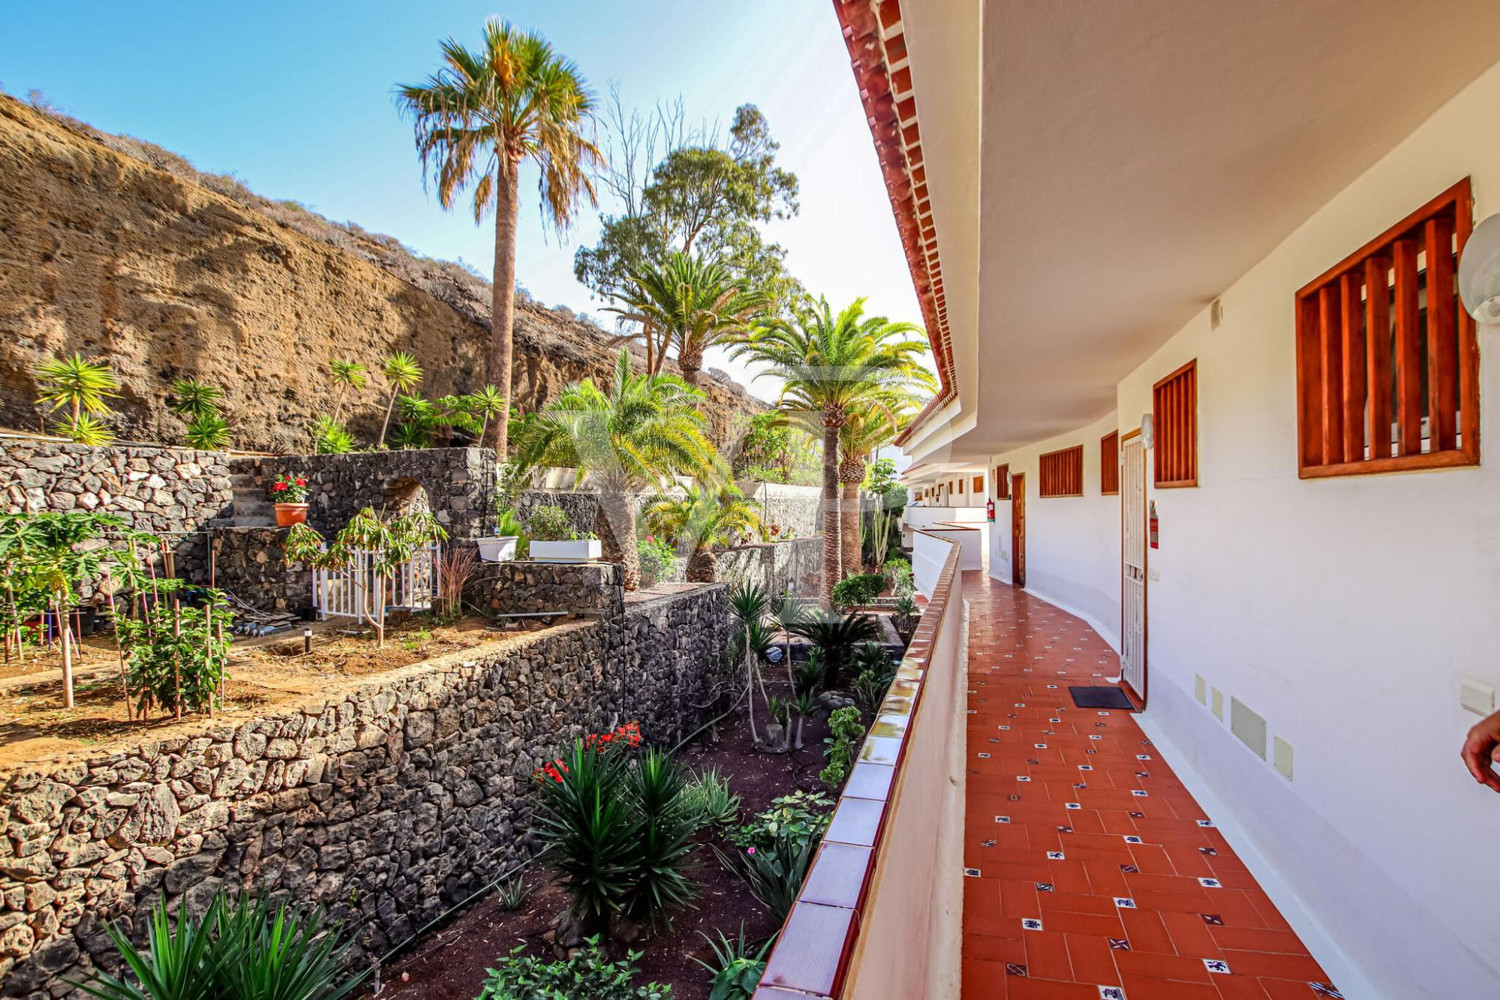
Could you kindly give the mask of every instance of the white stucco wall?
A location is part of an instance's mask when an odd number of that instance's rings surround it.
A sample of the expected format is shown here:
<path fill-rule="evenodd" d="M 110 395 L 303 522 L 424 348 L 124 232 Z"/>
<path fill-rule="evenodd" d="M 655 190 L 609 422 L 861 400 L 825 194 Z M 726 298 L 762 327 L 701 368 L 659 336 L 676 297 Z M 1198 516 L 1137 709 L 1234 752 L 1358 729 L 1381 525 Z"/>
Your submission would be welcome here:
<path fill-rule="evenodd" d="M 1495 864 L 1500 797 L 1474 783 L 1457 759 L 1464 732 L 1476 719 L 1458 705 L 1461 674 L 1500 686 L 1500 414 L 1500 368 L 1489 362 L 1481 373 L 1484 468 L 1302 481 L 1297 476 L 1293 295 L 1296 289 L 1465 175 L 1473 177 L 1476 222 L 1500 210 L 1499 65 L 1469 87 L 1222 294 L 1223 323 L 1211 331 L 1207 308 L 1118 386 L 1120 429 L 1131 430 L 1151 407 L 1151 384 L 1193 357 L 1199 362 L 1199 487 L 1149 491 L 1160 512 L 1160 548 L 1149 553 L 1149 707 L 1142 720 L 1192 789 L 1205 801 L 1348 997 L 1398 999 L 1500 996 L 1500 865 Z M 1114 416 L 1071 434 L 992 460 L 1028 472 L 1028 584 L 1040 595 L 1089 619 L 1116 642 L 1119 586 L 1118 497 L 1098 497 L 1098 440 Z M 1195 674 L 1265 717 L 1271 733 L 1294 747 L 1294 777 L 1289 781 L 1245 746 L 1193 696 Z M 1081 441 L 1085 446 L 1086 496 L 1079 501 L 1036 498 L 1036 454 Z M 1009 531 L 993 533 L 992 573 L 1009 574 Z M 1500 329 L 1480 330 L 1481 353 L 1500 351 Z M 1009 523 L 1009 506 L 1001 503 L 996 521 Z"/>
<path fill-rule="evenodd" d="M 1115 415 L 1111 414 L 1083 429 L 992 458 L 990 467 L 1008 463 L 1010 474 L 1025 473 L 1027 532 L 1027 590 L 1086 620 L 1115 650 L 1119 648 L 1120 608 L 1120 516 L 1118 496 L 1101 496 L 1100 438 L 1115 428 Z M 1039 494 L 1040 482 L 1039 459 L 1042 454 L 1083 443 L 1084 494 L 1080 497 L 1041 498 Z M 996 521 L 990 537 L 990 576 L 1010 583 L 1012 566 L 1011 500 L 996 502 Z M 987 485 L 993 490 L 993 476 L 987 478 Z"/>

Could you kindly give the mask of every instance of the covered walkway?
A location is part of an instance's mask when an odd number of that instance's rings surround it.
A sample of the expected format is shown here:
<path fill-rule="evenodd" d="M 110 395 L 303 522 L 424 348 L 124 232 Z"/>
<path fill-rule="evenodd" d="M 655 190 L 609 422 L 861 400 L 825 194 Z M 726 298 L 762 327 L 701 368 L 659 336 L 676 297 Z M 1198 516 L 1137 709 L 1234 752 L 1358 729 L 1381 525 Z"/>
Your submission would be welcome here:
<path fill-rule="evenodd" d="M 1115 653 L 1086 623 L 1024 592 L 971 571 L 963 583 L 970 610 L 968 754 L 963 961 L 964 1000 L 1309 1000 L 1340 995 L 1255 879 L 1127 712 L 1075 708 L 1068 685 L 1100 685 L 1119 672 Z"/>

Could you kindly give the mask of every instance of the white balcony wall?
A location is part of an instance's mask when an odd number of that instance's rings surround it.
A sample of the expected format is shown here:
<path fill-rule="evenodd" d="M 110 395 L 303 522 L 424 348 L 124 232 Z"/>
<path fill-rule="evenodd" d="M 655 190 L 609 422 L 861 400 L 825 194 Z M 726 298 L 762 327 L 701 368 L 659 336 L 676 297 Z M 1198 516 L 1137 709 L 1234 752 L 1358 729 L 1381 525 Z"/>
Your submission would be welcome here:
<path fill-rule="evenodd" d="M 1349 998 L 1396 1000 L 1500 996 L 1500 869 L 1493 862 L 1500 796 L 1475 784 L 1457 758 L 1465 730 L 1476 720 L 1458 704 L 1461 676 L 1500 686 L 1500 385 L 1500 329 L 1481 328 L 1484 465 L 1476 468 L 1303 481 L 1298 478 L 1293 303 L 1296 290 L 1465 175 L 1473 177 L 1476 222 L 1500 210 L 1500 66 L 1476 80 L 1222 294 L 1223 321 L 1212 330 L 1207 308 L 1118 385 L 1121 432 L 1150 410 L 1152 384 L 1190 359 L 1198 359 L 1199 487 L 1148 491 L 1160 514 L 1160 548 L 1148 551 L 1149 706 L 1142 720 L 1192 790 L 1244 851 L 1260 879 Z M 1116 634 L 1119 586 L 1118 497 L 1099 498 L 1097 447 L 1113 418 L 1034 447 L 992 458 L 1028 475 L 1028 582 L 1032 590 Z M 1283 738 L 1295 751 L 1290 780 L 1245 745 L 1194 696 L 1197 677 L 1266 718 L 1270 741 Z M 1041 500 L 1034 494 L 1037 453 L 1083 442 L 1087 495 L 1080 500 Z M 1009 571 L 1009 531 L 994 533 L 992 567 L 1002 580 Z"/>

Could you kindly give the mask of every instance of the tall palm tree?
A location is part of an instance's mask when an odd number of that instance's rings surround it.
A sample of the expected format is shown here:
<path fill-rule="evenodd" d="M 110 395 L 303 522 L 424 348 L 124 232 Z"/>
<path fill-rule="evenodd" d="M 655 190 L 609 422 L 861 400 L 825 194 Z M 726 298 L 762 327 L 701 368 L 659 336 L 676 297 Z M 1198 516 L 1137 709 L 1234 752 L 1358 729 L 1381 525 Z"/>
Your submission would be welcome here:
<path fill-rule="evenodd" d="M 330 372 L 330 378 L 336 389 L 332 419 L 334 423 L 339 423 L 344 400 L 349 391 L 363 389 L 367 382 L 368 365 L 350 360 L 331 359 L 328 363 Z"/>
<path fill-rule="evenodd" d="M 861 571 L 860 508 L 859 490 L 866 476 L 866 460 L 891 441 L 920 408 L 919 400 L 905 387 L 881 387 L 851 409 L 839 434 L 840 458 L 838 477 L 841 487 L 841 570 L 845 576 Z"/>
<path fill-rule="evenodd" d="M 398 105 L 413 119 L 416 145 L 426 173 L 436 173 L 439 200 L 445 209 L 452 209 L 459 192 L 472 184 L 472 207 L 476 225 L 493 205 L 496 235 L 492 282 L 492 332 L 487 376 L 509 400 L 512 388 L 512 350 L 519 169 L 529 159 L 539 166 L 542 212 L 560 231 L 568 227 L 580 196 L 597 203 L 588 170 L 603 164 L 598 148 L 585 134 L 596 102 L 575 64 L 556 53 L 540 34 L 522 31 L 496 18 L 489 18 L 481 47 L 472 51 L 451 38 L 441 43 L 444 65 L 424 83 L 397 86 Z M 507 452 L 509 410 L 503 407 L 487 430 L 484 445 L 495 447 L 503 459 Z"/>
<path fill-rule="evenodd" d="M 720 492 L 710 483 L 699 483 L 688 487 L 683 495 L 668 495 L 656 497 L 644 507 L 642 515 L 649 530 L 664 536 L 676 546 L 684 539 L 691 542 L 693 550 L 687 564 L 685 576 L 688 582 L 715 582 L 717 560 L 712 547 L 729 545 L 752 536 L 765 540 L 767 530 L 754 503 L 748 500 L 732 485 Z"/>
<path fill-rule="evenodd" d="M 618 297 L 625 307 L 608 310 L 639 323 L 646 346 L 648 367 L 653 373 L 661 370 L 668 345 L 676 345 L 681 376 L 690 386 L 697 386 L 706 349 L 748 332 L 749 324 L 772 306 L 771 300 L 761 292 L 745 289 L 724 264 L 684 252 L 673 252 L 663 263 L 649 262 L 628 274 L 625 288 Z"/>
<path fill-rule="evenodd" d="M 638 589 L 640 578 L 633 495 L 679 473 L 720 482 L 726 474 L 715 448 L 706 435 L 706 420 L 698 408 L 705 395 L 671 374 L 632 374 L 629 351 L 620 351 L 610 386 L 601 390 L 591 378 L 569 385 L 541 412 L 531 430 L 518 439 L 517 462 L 523 469 L 543 465 L 577 468 L 579 483 L 588 476 L 599 492 L 595 526 L 606 560 L 624 565 L 626 590 Z"/>
<path fill-rule="evenodd" d="M 822 578 L 822 599 L 831 603 L 833 585 L 840 579 L 841 535 L 838 465 L 839 435 L 851 405 L 883 389 L 915 385 L 931 386 L 935 380 L 917 361 L 928 350 L 925 340 L 907 337 L 922 332 L 916 325 L 864 314 L 864 299 L 858 299 L 835 315 L 826 299 L 794 311 L 791 318 L 776 317 L 760 323 L 732 353 L 733 357 L 748 357 L 764 366 L 763 375 L 779 378 L 784 386 L 779 405 L 782 409 L 807 415 L 820 425 L 824 444 L 823 457 L 824 562 Z"/>

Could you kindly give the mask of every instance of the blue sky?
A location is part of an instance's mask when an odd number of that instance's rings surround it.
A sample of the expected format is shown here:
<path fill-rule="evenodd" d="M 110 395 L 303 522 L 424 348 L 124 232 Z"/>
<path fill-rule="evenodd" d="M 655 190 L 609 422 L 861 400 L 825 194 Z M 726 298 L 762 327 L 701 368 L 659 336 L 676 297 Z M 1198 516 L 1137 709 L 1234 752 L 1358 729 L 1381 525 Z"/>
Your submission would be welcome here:
<path fill-rule="evenodd" d="M 788 248 L 790 269 L 810 288 L 838 305 L 865 294 L 873 311 L 919 323 L 920 315 L 832 5 L 823 0 L 642 0 L 638 2 L 403 2 L 117 3 L 75 3 L 7 5 L 0 11 L 0 83 L 14 96 L 40 89 L 51 104 L 102 129 L 135 135 L 188 157 L 199 169 L 234 174 L 263 196 L 296 199 L 327 216 L 393 235 L 424 255 L 464 259 L 488 273 L 493 231 L 464 212 L 445 213 L 423 186 L 408 124 L 398 116 L 391 96 L 394 83 L 420 81 L 438 66 L 437 41 L 449 35 L 476 45 L 484 17 L 494 14 L 542 31 L 560 51 L 575 60 L 600 96 L 617 83 L 627 104 L 643 107 L 682 95 L 690 118 L 727 123 L 738 103 L 759 104 L 782 146 L 780 162 L 800 175 L 801 216 L 772 226 L 770 235 Z M 599 304 L 572 277 L 572 251 L 598 233 L 594 212 L 563 238 L 541 227 L 533 195 L 524 179 L 519 280 L 541 301 L 599 314 Z M 763 380 L 750 388 L 772 398 L 777 388 Z M 708 362 L 747 374 L 712 354 Z"/>

